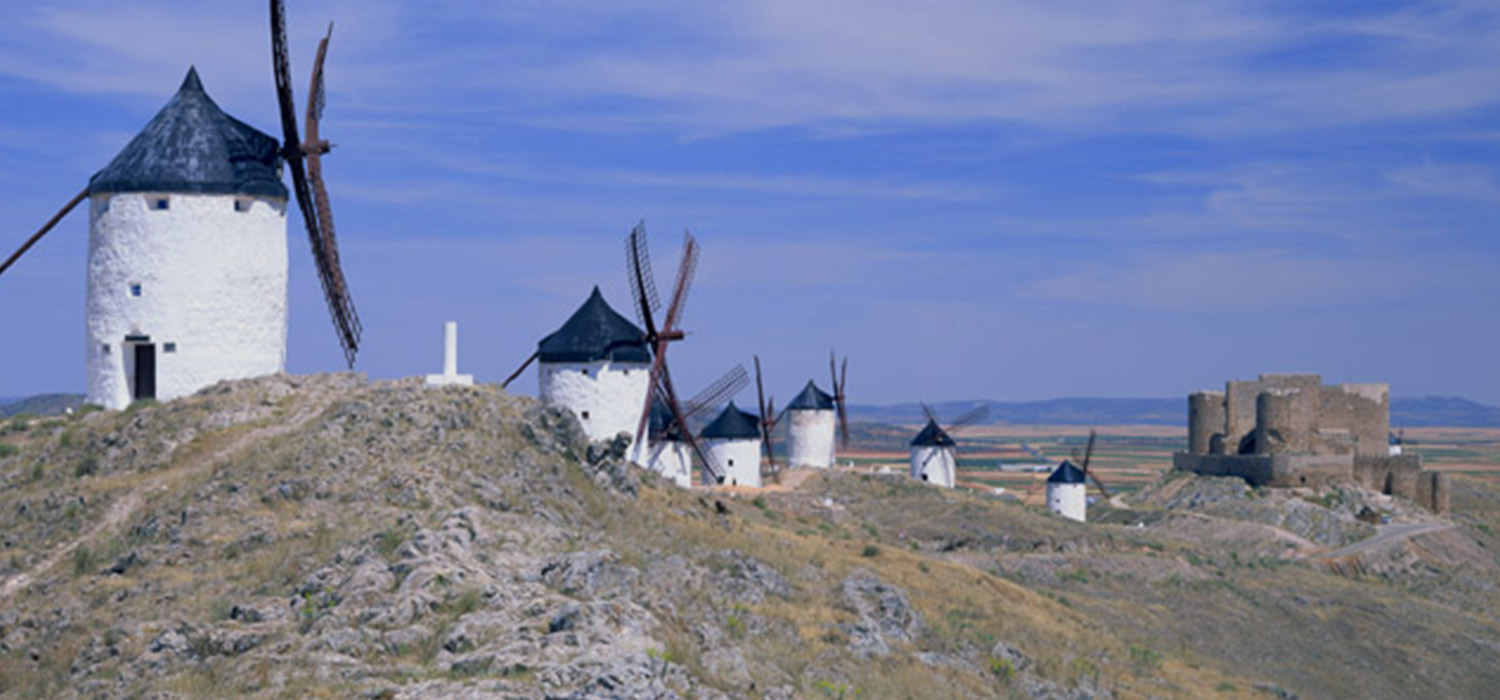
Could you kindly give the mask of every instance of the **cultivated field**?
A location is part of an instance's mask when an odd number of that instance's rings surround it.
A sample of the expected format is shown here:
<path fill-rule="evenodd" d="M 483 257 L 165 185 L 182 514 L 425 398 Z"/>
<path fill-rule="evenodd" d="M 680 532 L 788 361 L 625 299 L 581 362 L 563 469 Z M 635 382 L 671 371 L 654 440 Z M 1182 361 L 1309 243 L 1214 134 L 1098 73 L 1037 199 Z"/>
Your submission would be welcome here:
<path fill-rule="evenodd" d="M 958 434 L 960 483 L 971 488 L 987 490 L 999 487 L 1029 503 L 1040 503 L 1044 496 L 1046 471 L 1023 471 L 1027 465 L 1052 465 L 1083 452 L 1090 428 L 1079 426 L 971 426 Z M 1167 426 L 1142 425 L 1138 426 L 1108 426 L 1099 430 L 1091 468 L 1110 491 L 1132 491 L 1155 481 L 1162 472 L 1171 469 L 1172 453 L 1186 448 L 1185 429 Z M 1419 428 L 1405 430 L 1406 449 L 1422 455 L 1428 467 L 1500 483 L 1500 429 L 1454 428 Z M 908 469 L 908 453 L 890 440 L 882 440 L 879 449 L 854 449 L 840 453 L 840 464 L 873 471 L 885 469 L 900 471 Z M 921 426 L 902 426 L 914 435 Z"/>

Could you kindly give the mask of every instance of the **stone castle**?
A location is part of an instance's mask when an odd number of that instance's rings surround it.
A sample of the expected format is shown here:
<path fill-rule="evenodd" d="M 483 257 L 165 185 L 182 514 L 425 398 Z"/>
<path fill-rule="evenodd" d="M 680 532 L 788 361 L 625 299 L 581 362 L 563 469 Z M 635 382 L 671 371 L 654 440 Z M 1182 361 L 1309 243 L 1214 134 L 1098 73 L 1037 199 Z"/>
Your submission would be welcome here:
<path fill-rule="evenodd" d="M 1447 474 L 1424 470 L 1419 455 L 1397 453 L 1390 445 L 1389 388 L 1387 384 L 1361 384 L 1323 385 L 1319 374 L 1263 374 L 1255 381 L 1227 381 L 1225 391 L 1197 391 L 1188 397 L 1188 450 L 1174 455 L 1174 469 L 1206 475 L 1241 477 L 1254 486 L 1323 488 L 1342 483 L 1354 483 L 1368 489 L 1411 500 L 1437 513 L 1448 511 L 1449 491 Z"/>

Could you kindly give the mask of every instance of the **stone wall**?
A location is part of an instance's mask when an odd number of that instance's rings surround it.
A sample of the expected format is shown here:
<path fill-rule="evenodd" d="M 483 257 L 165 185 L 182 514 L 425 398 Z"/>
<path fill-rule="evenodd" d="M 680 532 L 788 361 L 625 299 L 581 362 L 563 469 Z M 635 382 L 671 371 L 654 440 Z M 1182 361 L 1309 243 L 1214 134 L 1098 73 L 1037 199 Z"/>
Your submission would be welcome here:
<path fill-rule="evenodd" d="M 1448 475 L 1424 470 L 1419 455 L 1384 455 L 1375 457 L 1359 456 L 1355 458 L 1353 472 L 1356 483 L 1367 489 L 1393 496 L 1409 499 L 1435 512 L 1444 513 L 1448 511 Z"/>

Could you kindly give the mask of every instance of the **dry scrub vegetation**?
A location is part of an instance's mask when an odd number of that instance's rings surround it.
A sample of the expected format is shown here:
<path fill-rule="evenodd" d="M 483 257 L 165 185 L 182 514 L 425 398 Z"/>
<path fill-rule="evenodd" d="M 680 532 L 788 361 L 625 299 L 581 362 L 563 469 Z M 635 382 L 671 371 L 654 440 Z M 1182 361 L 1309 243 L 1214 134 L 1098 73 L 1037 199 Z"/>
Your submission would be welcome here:
<path fill-rule="evenodd" d="M 1036 509 L 878 476 L 820 474 L 792 492 L 735 495 L 678 489 L 622 463 L 623 444 L 588 446 L 571 417 L 489 387 L 443 389 L 333 375 L 226 383 L 179 402 L 6 426 L 0 453 L 0 695 L 7 697 L 544 697 L 571 698 L 1292 697 L 1470 696 L 1499 682 L 1500 640 L 1495 619 L 1500 496 L 1488 487 L 1455 478 L 1454 527 L 1370 552 L 1352 577 L 1333 573 L 1315 557 L 1334 543 L 1369 536 L 1350 513 L 1363 496 L 1269 495 L 1201 479 L 1172 479 L 1142 492 L 1129 508 L 1096 508 L 1089 526 L 1056 519 Z M 1399 518 L 1425 517 L 1397 503 L 1374 503 Z"/>

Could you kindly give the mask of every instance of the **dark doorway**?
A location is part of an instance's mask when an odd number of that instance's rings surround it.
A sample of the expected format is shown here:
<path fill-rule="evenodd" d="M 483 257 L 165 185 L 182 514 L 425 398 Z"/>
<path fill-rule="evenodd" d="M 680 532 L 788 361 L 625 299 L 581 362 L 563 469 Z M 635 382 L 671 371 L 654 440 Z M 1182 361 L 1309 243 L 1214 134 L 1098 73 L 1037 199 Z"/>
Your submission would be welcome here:
<path fill-rule="evenodd" d="M 156 348 L 154 344 L 135 344 L 134 349 L 134 382 L 132 398 L 136 400 L 156 398 Z"/>

